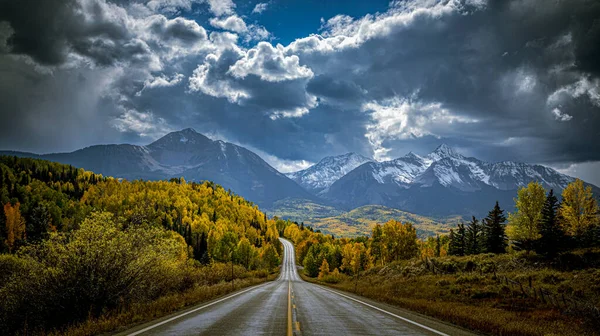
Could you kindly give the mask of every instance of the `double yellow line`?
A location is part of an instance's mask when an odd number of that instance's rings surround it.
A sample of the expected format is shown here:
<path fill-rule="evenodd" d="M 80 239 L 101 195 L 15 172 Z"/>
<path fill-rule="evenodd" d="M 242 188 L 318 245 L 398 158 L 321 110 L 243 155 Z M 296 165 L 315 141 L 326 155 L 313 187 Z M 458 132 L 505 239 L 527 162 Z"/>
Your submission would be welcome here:
<path fill-rule="evenodd" d="M 293 332 L 292 321 L 293 320 L 292 309 L 291 289 L 291 281 L 288 281 L 288 311 L 287 330 L 287 336 L 293 336 Z"/>

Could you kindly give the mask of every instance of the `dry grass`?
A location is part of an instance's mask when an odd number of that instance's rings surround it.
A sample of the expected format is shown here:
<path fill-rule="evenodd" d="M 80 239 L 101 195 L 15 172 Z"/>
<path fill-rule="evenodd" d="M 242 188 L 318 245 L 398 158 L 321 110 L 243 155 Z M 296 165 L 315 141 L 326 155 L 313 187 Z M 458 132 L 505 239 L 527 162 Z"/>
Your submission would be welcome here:
<path fill-rule="evenodd" d="M 96 319 L 91 319 L 81 324 L 71 326 L 63 330 L 52 333 L 49 335 L 64 335 L 75 336 L 94 335 L 121 331 L 126 330 L 136 325 L 144 323 L 204 302 L 209 301 L 243 288 L 274 280 L 278 273 L 274 273 L 266 277 L 248 277 L 241 279 L 236 279 L 232 288 L 231 282 L 222 282 L 212 285 L 205 285 L 197 286 L 185 292 L 171 294 L 145 304 L 137 304 L 130 307 L 106 314 Z"/>
<path fill-rule="evenodd" d="M 393 264 L 386 267 L 377 267 L 362 275 L 358 287 L 357 294 L 418 312 L 487 334 L 524 336 L 537 335 L 600 335 L 600 322 L 596 316 L 588 315 L 583 311 L 569 308 L 557 308 L 523 294 L 519 285 L 507 285 L 499 279 L 505 276 L 517 280 L 527 286 L 531 278 L 532 286 L 580 300 L 596 306 L 600 305 L 600 270 L 592 267 L 577 270 L 561 271 L 550 265 L 545 264 L 534 257 L 521 254 L 496 256 L 484 255 L 465 257 L 449 257 L 439 258 L 433 261 L 445 270 L 445 274 L 433 274 L 420 259 Z M 355 284 L 352 278 L 343 275 L 343 280 L 336 284 L 325 284 L 339 289 L 354 292 Z"/>

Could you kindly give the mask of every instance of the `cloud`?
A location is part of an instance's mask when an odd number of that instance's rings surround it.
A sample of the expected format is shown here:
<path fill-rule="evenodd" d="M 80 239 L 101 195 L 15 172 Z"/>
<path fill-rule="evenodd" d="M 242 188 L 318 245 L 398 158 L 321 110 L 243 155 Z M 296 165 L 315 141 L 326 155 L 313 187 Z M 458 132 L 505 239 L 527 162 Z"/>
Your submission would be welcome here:
<path fill-rule="evenodd" d="M 270 44 L 265 42 L 260 42 L 257 46 L 251 49 L 229 69 L 229 73 L 237 78 L 244 78 L 249 75 L 255 75 L 265 81 L 276 82 L 299 79 L 308 79 L 314 76 L 310 68 L 300 65 L 298 55 L 285 56 L 284 49 L 281 45 L 274 47 Z"/>
<path fill-rule="evenodd" d="M 212 13 L 217 16 L 221 16 L 226 15 L 233 14 L 234 10 L 235 6 L 236 8 L 235 2 L 234 4 L 232 0 L 207 0 L 208 4 L 209 4 L 209 8 Z"/>
<path fill-rule="evenodd" d="M 124 110 L 122 114 L 112 122 L 112 126 L 120 132 L 133 132 L 140 136 L 155 139 L 169 132 L 173 131 L 173 129 L 167 125 L 164 119 L 155 117 L 151 112 L 140 112 L 133 109 L 128 110 Z"/>
<path fill-rule="evenodd" d="M 366 112 L 371 112 L 372 123 L 367 125 L 365 136 L 369 141 L 373 148 L 374 156 L 375 160 L 387 160 L 392 159 L 387 155 L 391 149 L 384 147 L 384 141 L 392 139 L 405 139 L 420 138 L 426 136 L 434 136 L 439 138 L 445 135 L 444 130 L 448 128 L 454 123 L 476 123 L 477 120 L 453 114 L 439 103 L 424 103 L 417 101 L 411 101 L 411 99 L 394 98 L 381 102 L 370 102 L 363 105 L 362 110 Z"/>
<path fill-rule="evenodd" d="M 257 3 L 252 11 L 253 14 L 260 14 L 267 10 L 268 6 L 268 3 Z"/>
<path fill-rule="evenodd" d="M 225 18 L 214 18 L 210 19 L 210 24 L 214 27 L 238 33 L 243 33 L 249 31 L 243 19 L 236 15 L 232 15 Z"/>
<path fill-rule="evenodd" d="M 573 118 L 571 115 L 564 113 L 558 108 L 554 108 L 552 111 L 552 113 L 555 117 L 556 120 L 561 121 L 568 121 L 572 119 Z"/>
<path fill-rule="evenodd" d="M 597 129 L 600 124 L 600 70 L 598 66 L 600 5 L 590 1 L 496 0 L 394 1 L 386 11 L 357 17 L 338 15 L 322 20 L 320 29 L 281 46 L 272 41 L 273 35 L 258 23 L 237 14 L 233 1 L 213 0 L 49 0 L 38 3 L 0 0 L 0 99 L 4 105 L 0 112 L 0 146 L 24 149 L 55 150 L 102 142 L 145 142 L 147 138 L 139 135 L 158 134 L 149 124 L 159 125 L 157 130 L 192 126 L 200 130 L 217 130 L 285 161 L 317 161 L 323 156 L 353 151 L 380 158 L 393 158 L 409 151 L 427 152 L 443 141 L 466 149 L 475 156 L 490 160 L 519 160 L 544 163 L 565 164 L 600 160 Z M 58 135 L 49 125 L 57 124 L 65 131 Z"/>

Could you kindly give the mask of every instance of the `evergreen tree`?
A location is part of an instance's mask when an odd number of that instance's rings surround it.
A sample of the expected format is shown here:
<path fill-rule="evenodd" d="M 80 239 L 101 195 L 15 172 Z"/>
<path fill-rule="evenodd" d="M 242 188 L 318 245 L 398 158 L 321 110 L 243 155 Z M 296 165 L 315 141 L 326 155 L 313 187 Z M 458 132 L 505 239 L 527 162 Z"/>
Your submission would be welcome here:
<path fill-rule="evenodd" d="M 499 203 L 496 201 L 494 208 L 490 211 L 487 217 L 483 221 L 483 249 L 489 253 L 506 253 L 507 239 L 505 232 L 505 226 L 506 218 L 503 213 L 504 211 L 499 207 Z"/>
<path fill-rule="evenodd" d="M 472 215 L 472 219 L 469 225 L 466 229 L 466 246 L 465 250 L 466 254 L 477 254 L 481 253 L 482 232 L 482 228 L 478 220 Z"/>
<path fill-rule="evenodd" d="M 557 212 L 559 207 L 558 199 L 554 194 L 552 188 L 547 196 L 547 197 L 542 209 L 542 218 L 540 223 L 539 232 L 541 236 L 536 242 L 535 247 L 537 253 L 550 257 L 554 256 L 564 247 L 565 239 L 565 234 L 558 220 Z"/>
<path fill-rule="evenodd" d="M 448 254 L 453 255 L 461 256 L 465 255 L 466 249 L 466 229 L 463 223 L 459 223 L 455 232 L 451 229 L 450 236 L 449 249 Z"/>
<path fill-rule="evenodd" d="M 441 242 L 439 234 L 436 239 L 435 246 L 435 252 L 434 250 L 435 257 L 440 257 L 441 253 Z"/>

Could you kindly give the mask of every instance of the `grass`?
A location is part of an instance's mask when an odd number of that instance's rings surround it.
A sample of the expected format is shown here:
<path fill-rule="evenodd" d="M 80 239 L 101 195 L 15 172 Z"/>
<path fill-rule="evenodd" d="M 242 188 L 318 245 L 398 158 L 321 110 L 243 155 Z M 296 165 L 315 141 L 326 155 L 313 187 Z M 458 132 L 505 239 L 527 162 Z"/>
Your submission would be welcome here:
<path fill-rule="evenodd" d="M 61 335 L 78 336 L 120 332 L 139 325 L 198 304 L 212 300 L 243 288 L 260 284 L 265 282 L 274 280 L 278 274 L 277 272 L 263 276 L 250 272 L 245 274 L 245 278 L 235 280 L 233 287 L 230 282 L 223 281 L 216 284 L 208 285 L 198 285 L 182 293 L 175 293 L 164 296 L 154 301 L 143 304 L 137 304 L 132 306 L 108 313 L 96 319 L 89 319 L 83 323 L 71 326 L 59 331 L 52 332 L 48 335 Z"/>
<path fill-rule="evenodd" d="M 557 263 L 546 263 L 534 256 L 521 253 L 509 255 L 485 255 L 462 257 L 443 257 L 432 260 L 439 267 L 436 275 L 426 267 L 423 260 L 412 260 L 395 263 L 385 267 L 376 267 L 362 274 L 358 286 L 357 294 L 425 314 L 476 331 L 492 335 L 532 336 L 537 335 L 600 335 L 600 319 L 587 309 L 557 307 L 524 295 L 519 285 L 506 285 L 501 279 L 505 277 L 521 282 L 527 289 L 530 278 L 532 287 L 541 288 L 549 292 L 574 298 L 591 306 L 600 306 L 600 270 L 595 266 L 576 269 L 562 269 Z M 313 279 L 309 280 L 350 292 L 355 291 L 355 283 L 352 277 L 343 274 L 338 283 L 326 283 Z"/>

